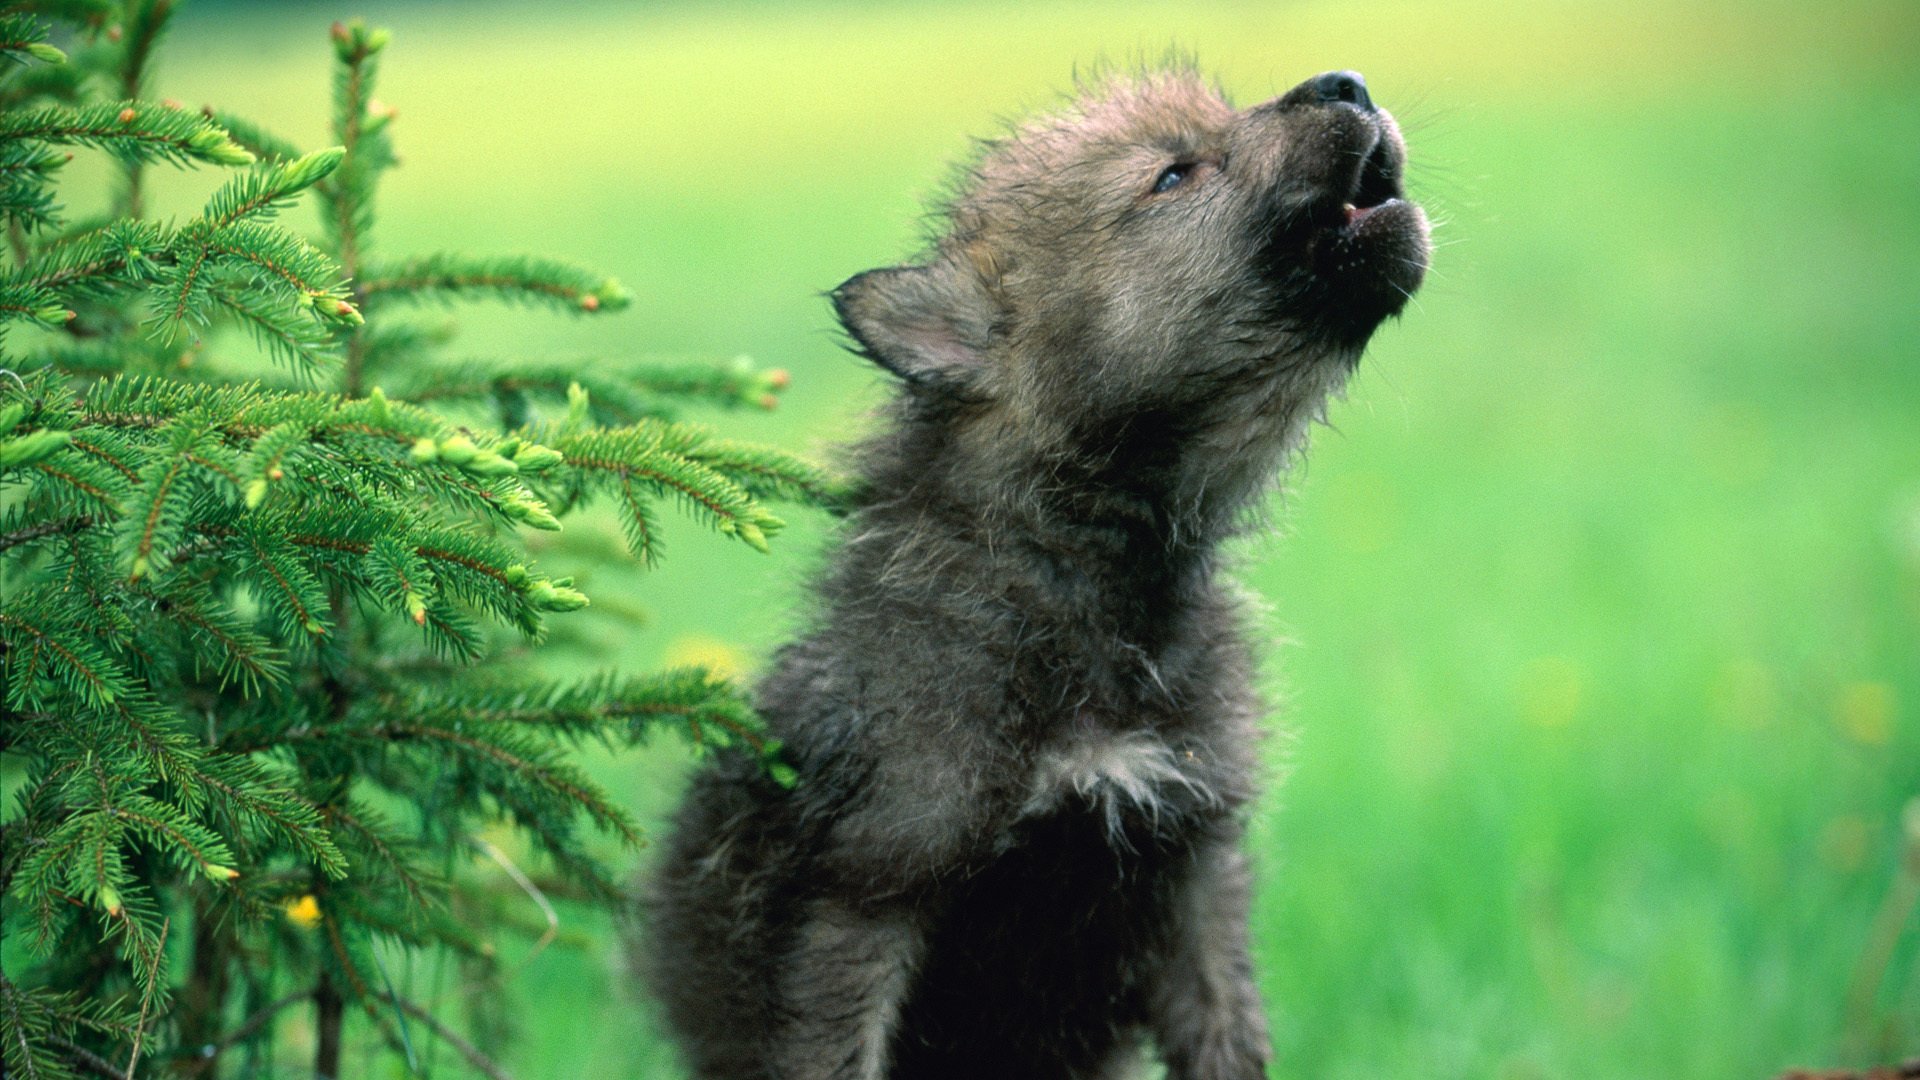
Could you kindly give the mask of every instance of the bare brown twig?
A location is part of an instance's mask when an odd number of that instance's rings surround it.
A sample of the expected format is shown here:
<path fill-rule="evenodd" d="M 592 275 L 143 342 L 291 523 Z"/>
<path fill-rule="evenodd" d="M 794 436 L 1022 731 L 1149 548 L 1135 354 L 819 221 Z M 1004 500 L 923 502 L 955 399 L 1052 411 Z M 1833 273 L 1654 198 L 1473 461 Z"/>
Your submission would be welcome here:
<path fill-rule="evenodd" d="M 1865 1070 L 1794 1070 L 1781 1075 L 1777 1080 L 1915 1080 L 1920 1077 L 1920 1058 L 1915 1058 L 1900 1064 L 1872 1067 Z"/>
<path fill-rule="evenodd" d="M 423 1024 L 438 1037 L 458 1052 L 475 1068 L 493 1080 L 513 1080 L 511 1074 L 481 1051 L 470 1042 L 448 1027 L 420 1005 L 408 1000 L 395 998 L 395 1002 L 403 1011 Z"/>
<path fill-rule="evenodd" d="M 150 989 L 142 997 L 140 1014 L 133 1035 L 131 1055 L 125 1070 L 126 1077 L 134 1077 L 142 1051 L 143 1040 L 152 994 Z M 170 918 L 163 921 L 147 979 L 149 989 L 157 983 L 158 967 L 163 956 L 170 925 Z"/>
<path fill-rule="evenodd" d="M 218 1042 L 204 1049 L 181 1068 L 189 1075 L 197 1075 L 209 1069 L 222 1053 L 247 1039 L 269 1023 L 281 1012 L 292 1006 L 312 999 L 314 991 L 310 988 L 289 994 L 257 1010 Z"/>
<path fill-rule="evenodd" d="M 128 1076 L 99 1055 L 64 1038 L 56 1035 L 48 1040 L 68 1053 L 75 1062 L 90 1072 L 110 1080 L 129 1080 Z"/>

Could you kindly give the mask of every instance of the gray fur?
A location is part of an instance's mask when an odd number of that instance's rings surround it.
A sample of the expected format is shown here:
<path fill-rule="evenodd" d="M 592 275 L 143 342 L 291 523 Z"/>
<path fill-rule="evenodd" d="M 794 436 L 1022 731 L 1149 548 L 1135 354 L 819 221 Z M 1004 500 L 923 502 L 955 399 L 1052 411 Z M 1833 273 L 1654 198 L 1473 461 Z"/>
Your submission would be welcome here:
<path fill-rule="evenodd" d="M 946 230 L 923 263 L 860 274 L 834 294 L 844 324 L 864 352 L 902 380 L 886 429 L 856 452 L 867 493 L 820 583 L 810 631 L 780 652 L 756 699 L 800 775 L 789 791 L 742 757 L 722 755 L 697 776 L 643 897 L 641 967 L 696 1075 L 707 1080 L 830 1080 L 1128 1076 L 1149 1039 L 1177 1080 L 1235 1080 L 1263 1075 L 1269 1047 L 1247 948 L 1248 866 L 1238 846 L 1258 767 L 1253 663 L 1218 553 L 1350 370 L 1372 330 L 1418 286 L 1428 254 L 1425 218 L 1397 196 L 1404 152 L 1390 116 L 1316 98 L 1310 86 L 1239 112 L 1189 72 L 1103 79 L 1063 110 L 988 146 L 949 207 Z M 1154 193 L 1164 168 L 1190 162 L 1186 180 Z M 1347 202 L 1380 205 L 1348 224 Z"/>

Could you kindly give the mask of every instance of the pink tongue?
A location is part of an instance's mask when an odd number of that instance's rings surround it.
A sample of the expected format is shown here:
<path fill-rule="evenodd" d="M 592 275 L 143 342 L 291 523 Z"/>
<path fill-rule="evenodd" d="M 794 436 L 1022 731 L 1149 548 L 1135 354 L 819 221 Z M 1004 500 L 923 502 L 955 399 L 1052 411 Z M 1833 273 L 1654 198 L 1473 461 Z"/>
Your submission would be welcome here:
<path fill-rule="evenodd" d="M 1371 207 L 1361 208 L 1350 205 L 1345 207 L 1346 223 L 1350 226 L 1362 220 L 1371 214 L 1378 207 Z"/>

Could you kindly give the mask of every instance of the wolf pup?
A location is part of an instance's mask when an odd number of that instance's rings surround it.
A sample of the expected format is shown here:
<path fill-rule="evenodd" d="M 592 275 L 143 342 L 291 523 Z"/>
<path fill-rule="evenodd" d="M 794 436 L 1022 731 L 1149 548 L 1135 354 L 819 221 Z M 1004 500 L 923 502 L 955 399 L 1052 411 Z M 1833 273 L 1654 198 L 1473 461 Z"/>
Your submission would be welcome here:
<path fill-rule="evenodd" d="M 1258 772 L 1253 664 L 1220 552 L 1353 368 L 1371 334 L 1420 284 L 1430 255 L 1426 219 L 1402 194 L 1404 143 L 1357 73 L 1331 72 L 1240 112 L 1190 71 L 1103 78 L 1062 111 L 988 145 L 946 210 L 943 233 L 921 262 L 858 274 L 832 294 L 841 321 L 863 354 L 899 379 L 886 430 L 856 452 L 865 494 L 819 584 L 811 629 L 781 652 L 757 690 L 757 707 L 789 751 L 799 781 L 785 788 L 745 757 L 720 756 L 695 779 L 646 891 L 637 960 L 698 1078 L 739 1080 L 1108 1078 L 1128 1073 L 1150 1044 L 1178 1080 L 1262 1077 L 1270 1049 L 1248 952 L 1249 871 L 1239 840 Z"/>

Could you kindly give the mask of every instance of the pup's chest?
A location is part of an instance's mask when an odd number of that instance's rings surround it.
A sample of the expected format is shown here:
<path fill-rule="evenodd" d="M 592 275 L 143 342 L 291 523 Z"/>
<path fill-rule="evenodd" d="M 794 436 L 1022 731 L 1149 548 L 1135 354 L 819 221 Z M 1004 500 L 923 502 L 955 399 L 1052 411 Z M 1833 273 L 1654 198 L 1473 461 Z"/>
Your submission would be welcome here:
<path fill-rule="evenodd" d="M 1105 832 L 1109 843 L 1123 845 L 1140 832 L 1164 838 L 1183 832 L 1227 807 L 1229 789 L 1235 788 L 1205 744 L 1143 728 L 1116 730 L 1083 719 L 1039 749 L 1031 762 L 1022 817 L 1035 818 L 1073 810 L 1089 811 Z"/>

